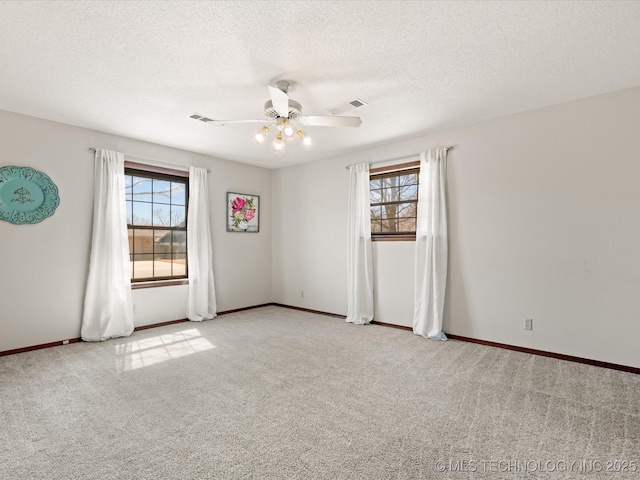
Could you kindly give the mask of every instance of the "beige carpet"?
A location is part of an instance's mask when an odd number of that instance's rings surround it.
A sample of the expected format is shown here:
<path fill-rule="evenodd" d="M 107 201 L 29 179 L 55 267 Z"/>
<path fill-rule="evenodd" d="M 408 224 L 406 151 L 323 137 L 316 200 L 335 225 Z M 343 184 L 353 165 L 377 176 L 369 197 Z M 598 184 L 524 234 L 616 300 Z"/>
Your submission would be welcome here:
<path fill-rule="evenodd" d="M 338 319 L 271 306 L 224 316 L 202 323 L 185 323 L 137 332 L 132 337 L 95 344 L 80 343 L 0 358 L 0 479 L 198 479 L 215 478 L 376 479 L 539 478 L 570 479 L 640 478 L 640 376 L 456 341 L 432 342 L 405 331 L 378 326 L 355 326 Z"/>

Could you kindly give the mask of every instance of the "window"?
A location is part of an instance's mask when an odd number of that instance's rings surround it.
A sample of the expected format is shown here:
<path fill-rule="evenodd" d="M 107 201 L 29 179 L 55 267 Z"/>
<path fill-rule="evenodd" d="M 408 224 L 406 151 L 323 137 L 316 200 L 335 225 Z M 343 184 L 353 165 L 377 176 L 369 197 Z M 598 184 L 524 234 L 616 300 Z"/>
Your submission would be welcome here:
<path fill-rule="evenodd" d="M 412 162 L 407 164 L 371 169 L 370 182 L 371 228 L 373 240 L 415 240 L 419 176 L 419 162 Z"/>
<path fill-rule="evenodd" d="M 132 284 L 143 282 L 187 279 L 187 229 L 188 177 L 168 174 L 166 169 L 155 168 L 151 171 L 144 169 L 130 167 L 125 164 L 125 183 L 131 278 Z M 185 172 L 174 172 L 181 174 Z"/>

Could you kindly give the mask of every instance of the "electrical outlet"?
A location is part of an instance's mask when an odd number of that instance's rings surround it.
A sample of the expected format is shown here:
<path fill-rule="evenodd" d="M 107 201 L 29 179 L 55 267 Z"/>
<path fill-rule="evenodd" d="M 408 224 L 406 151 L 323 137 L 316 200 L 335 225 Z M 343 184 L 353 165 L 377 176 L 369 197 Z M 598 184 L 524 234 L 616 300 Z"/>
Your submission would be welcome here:
<path fill-rule="evenodd" d="M 524 321 L 524 329 L 527 330 L 533 330 L 533 319 L 529 318 L 525 318 Z"/>
<path fill-rule="evenodd" d="M 63 340 L 62 343 L 62 345 L 66 345 L 69 344 L 69 340 Z"/>
<path fill-rule="evenodd" d="M 301 290 L 301 298 L 304 298 L 304 290 Z"/>
<path fill-rule="evenodd" d="M 133 304 L 133 313 L 135 314 L 137 310 L 137 304 Z"/>

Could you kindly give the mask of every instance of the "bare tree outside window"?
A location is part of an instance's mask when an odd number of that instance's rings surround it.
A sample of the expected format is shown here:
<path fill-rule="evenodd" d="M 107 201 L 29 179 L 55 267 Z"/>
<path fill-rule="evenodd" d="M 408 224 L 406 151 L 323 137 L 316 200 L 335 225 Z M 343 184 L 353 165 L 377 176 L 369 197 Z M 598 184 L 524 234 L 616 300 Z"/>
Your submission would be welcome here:
<path fill-rule="evenodd" d="M 371 229 L 373 236 L 415 234 L 416 226 L 419 174 L 419 169 L 407 170 L 377 174 L 372 174 L 370 179 Z"/>

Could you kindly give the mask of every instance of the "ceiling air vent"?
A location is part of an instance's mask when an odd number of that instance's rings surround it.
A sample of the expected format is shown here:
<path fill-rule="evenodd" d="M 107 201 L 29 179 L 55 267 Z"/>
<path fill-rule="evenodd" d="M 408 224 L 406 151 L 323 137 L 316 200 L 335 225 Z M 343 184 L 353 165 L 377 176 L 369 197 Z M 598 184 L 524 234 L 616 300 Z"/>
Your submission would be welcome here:
<path fill-rule="evenodd" d="M 212 119 L 208 118 L 198 114 L 195 113 L 191 115 L 190 114 L 189 118 L 201 121 L 205 123 L 213 121 Z"/>
<path fill-rule="evenodd" d="M 354 109 L 363 107 L 368 104 L 360 99 L 356 98 L 356 99 L 349 101 L 328 109 L 328 113 L 329 112 L 334 115 L 339 115 Z"/>

